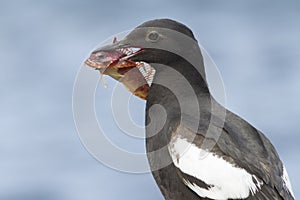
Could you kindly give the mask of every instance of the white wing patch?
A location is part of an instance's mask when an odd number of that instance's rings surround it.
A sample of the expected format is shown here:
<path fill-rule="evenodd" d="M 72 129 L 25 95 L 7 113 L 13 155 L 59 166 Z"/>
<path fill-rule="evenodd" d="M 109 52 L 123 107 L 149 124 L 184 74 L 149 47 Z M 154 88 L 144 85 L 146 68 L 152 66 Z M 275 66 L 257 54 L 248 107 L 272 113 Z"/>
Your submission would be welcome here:
<path fill-rule="evenodd" d="M 236 167 L 222 158 L 210 152 L 208 152 L 199 148 L 195 145 L 190 143 L 185 139 L 176 136 L 169 144 L 168 148 L 174 164 L 178 168 L 183 172 L 198 179 L 211 186 L 208 188 L 203 188 L 185 179 L 184 183 L 201 197 L 207 197 L 212 199 L 247 198 L 250 194 L 254 195 L 259 190 L 263 184 L 255 175 L 250 174 L 244 169 Z M 205 155 L 207 156 L 200 156 Z"/>
<path fill-rule="evenodd" d="M 283 179 L 283 185 L 286 190 L 290 192 L 290 193 L 293 197 L 294 199 L 295 197 L 293 193 L 289 177 L 287 172 L 285 166 L 283 166 L 283 174 L 281 178 Z"/>

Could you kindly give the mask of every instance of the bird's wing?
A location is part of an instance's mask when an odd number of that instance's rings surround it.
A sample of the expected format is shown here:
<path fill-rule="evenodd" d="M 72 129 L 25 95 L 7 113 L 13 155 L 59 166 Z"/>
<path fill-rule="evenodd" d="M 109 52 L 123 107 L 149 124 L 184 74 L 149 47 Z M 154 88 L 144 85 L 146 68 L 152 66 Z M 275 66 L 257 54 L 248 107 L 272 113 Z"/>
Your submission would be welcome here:
<path fill-rule="evenodd" d="M 184 183 L 192 190 L 202 197 L 207 197 L 213 199 L 232 199 L 236 198 L 259 199 L 294 199 L 291 189 L 287 174 L 274 147 L 270 142 L 263 134 L 241 118 L 228 111 L 225 122 L 223 127 L 219 127 L 212 121 L 209 128 L 205 133 L 201 129 L 196 132 L 192 131 L 184 125 L 179 125 L 172 135 L 171 141 L 169 145 L 169 151 L 179 175 Z M 210 138 L 204 136 L 218 134 L 218 130 L 221 133 L 214 142 L 214 137 Z"/>

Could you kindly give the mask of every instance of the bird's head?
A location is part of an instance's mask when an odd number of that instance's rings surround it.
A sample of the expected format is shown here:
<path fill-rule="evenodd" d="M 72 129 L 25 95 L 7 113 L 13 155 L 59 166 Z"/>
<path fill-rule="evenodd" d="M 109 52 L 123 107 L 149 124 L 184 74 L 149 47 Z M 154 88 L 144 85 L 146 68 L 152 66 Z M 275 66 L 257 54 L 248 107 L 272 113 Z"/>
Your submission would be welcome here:
<path fill-rule="evenodd" d="M 159 19 L 145 22 L 136 28 L 126 36 L 123 40 L 119 41 L 115 38 L 113 44 L 101 47 L 93 51 L 90 56 L 85 62 L 85 64 L 100 71 L 101 74 L 108 75 L 124 84 L 133 94 L 143 99 L 147 99 L 148 92 L 154 77 L 156 69 L 154 64 L 163 64 L 171 66 L 171 62 L 176 62 L 178 54 L 189 55 L 198 49 L 197 42 L 191 30 L 181 23 L 167 19 Z"/>

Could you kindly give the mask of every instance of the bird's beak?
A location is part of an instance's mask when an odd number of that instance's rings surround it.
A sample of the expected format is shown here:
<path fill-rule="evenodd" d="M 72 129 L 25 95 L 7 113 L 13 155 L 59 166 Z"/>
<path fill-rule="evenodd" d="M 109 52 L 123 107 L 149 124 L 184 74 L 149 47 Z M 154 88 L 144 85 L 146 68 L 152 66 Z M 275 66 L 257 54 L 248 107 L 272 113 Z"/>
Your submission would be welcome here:
<path fill-rule="evenodd" d="M 146 76 L 142 73 L 140 69 L 144 63 L 131 61 L 130 58 L 140 53 L 145 50 L 143 48 L 131 47 L 123 41 L 118 42 L 114 38 L 113 44 L 104 46 L 97 49 L 92 52 L 89 57 L 84 63 L 88 66 L 99 70 L 101 74 L 108 75 L 120 82 L 121 82 L 135 95 L 146 100 L 150 85 L 147 82 Z M 155 73 L 150 71 L 149 71 L 149 73 Z"/>

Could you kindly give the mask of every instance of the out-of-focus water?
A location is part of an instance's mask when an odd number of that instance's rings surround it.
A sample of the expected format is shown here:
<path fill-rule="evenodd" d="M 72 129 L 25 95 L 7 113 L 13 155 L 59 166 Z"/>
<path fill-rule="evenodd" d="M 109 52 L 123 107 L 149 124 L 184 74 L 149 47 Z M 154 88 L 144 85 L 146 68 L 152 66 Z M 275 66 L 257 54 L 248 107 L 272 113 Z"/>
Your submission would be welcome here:
<path fill-rule="evenodd" d="M 197 38 L 208 51 L 218 66 L 224 79 L 227 97 L 227 106 L 261 130 L 272 140 L 289 172 L 295 195 L 300 196 L 300 176 L 298 172 L 300 146 L 298 142 L 300 138 L 298 127 L 300 116 L 300 37 L 300 3 L 295 1 L 260 1 L 256 0 L 240 1 L 195 1 L 187 3 L 183 1 L 106 1 L 28 1 L 0 1 L 0 90 L 1 94 L 0 103 L 0 199 L 11 200 L 28 199 L 50 200 L 63 199 L 67 200 L 132 199 L 163 199 L 150 174 L 136 175 L 121 173 L 105 167 L 91 157 L 80 143 L 73 123 L 71 102 L 73 83 L 81 63 L 90 50 L 97 44 L 111 35 L 132 28 L 149 19 L 167 17 L 183 22 L 191 28 Z M 130 138 L 130 146 L 140 152 L 144 152 L 144 141 Z M 116 143 L 124 146 L 128 145 L 129 138 L 112 136 Z M 132 111 L 133 118 L 141 119 L 144 112 L 142 108 Z M 105 123 L 112 123 L 109 117 Z M 101 101 L 101 96 L 96 98 Z"/>

